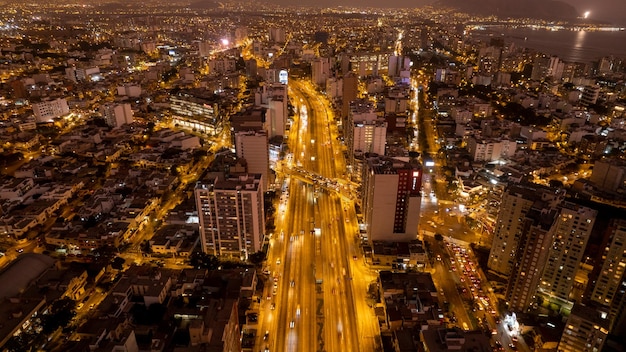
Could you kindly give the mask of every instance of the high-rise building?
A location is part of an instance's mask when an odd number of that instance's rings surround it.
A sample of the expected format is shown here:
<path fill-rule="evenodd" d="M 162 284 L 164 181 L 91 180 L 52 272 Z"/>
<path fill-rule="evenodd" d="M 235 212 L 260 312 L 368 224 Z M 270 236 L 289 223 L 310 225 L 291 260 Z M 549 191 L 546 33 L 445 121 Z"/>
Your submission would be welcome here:
<path fill-rule="evenodd" d="M 409 78 L 410 74 L 411 63 L 410 58 L 402 56 L 392 56 L 394 55 L 388 57 L 388 73 L 389 77 L 396 78 Z"/>
<path fill-rule="evenodd" d="M 585 106 L 596 104 L 597 101 L 599 97 L 600 91 L 600 86 L 598 85 L 594 85 L 592 86 L 588 86 L 584 87 L 580 100 L 581 104 Z"/>
<path fill-rule="evenodd" d="M 559 213 L 552 229 L 554 239 L 549 251 L 549 259 L 544 267 L 538 292 L 551 302 L 559 305 L 564 309 L 570 309 L 572 299 L 570 295 L 573 287 L 575 276 L 581 261 L 597 215 L 597 211 L 587 207 L 564 201 L 559 206 Z"/>
<path fill-rule="evenodd" d="M 562 61 L 556 56 L 552 56 L 550 59 L 548 71 L 548 76 L 550 76 L 557 80 L 561 80 L 563 76 L 564 71 L 565 67 L 565 63 Z"/>
<path fill-rule="evenodd" d="M 493 272 L 504 277 L 509 277 L 516 259 L 521 238 L 524 233 L 524 220 L 528 212 L 536 201 L 545 203 L 536 207 L 543 207 L 550 208 L 552 204 L 558 203 L 564 195 L 562 192 L 556 192 L 546 187 L 542 187 L 538 185 L 511 185 L 505 191 L 502 197 L 500 208 L 494 231 L 492 247 L 488 261 L 488 268 Z"/>
<path fill-rule="evenodd" d="M 539 56 L 534 59 L 532 67 L 531 76 L 531 80 L 542 80 L 548 76 L 550 61 L 551 59 L 544 55 L 543 56 Z"/>
<path fill-rule="evenodd" d="M 363 174 L 363 206 L 364 220 L 367 226 L 366 230 L 369 241 L 406 242 L 416 239 L 417 235 L 417 226 L 420 218 L 422 166 L 416 159 L 403 159 L 378 156 L 367 159 Z"/>
<path fill-rule="evenodd" d="M 605 341 L 608 334 L 608 321 L 602 318 L 599 312 L 593 308 L 580 304 L 576 304 L 573 308 L 568 318 L 560 341 L 557 350 L 559 352 L 598 352 L 602 350 Z"/>
<path fill-rule="evenodd" d="M 596 161 L 590 179 L 594 186 L 605 192 L 615 192 L 619 190 L 626 190 L 626 162 L 619 158 L 607 158 Z"/>
<path fill-rule="evenodd" d="M 313 60 L 311 70 L 312 68 L 312 81 L 319 86 L 325 86 L 326 80 L 331 76 L 330 67 L 330 62 L 329 58 L 318 58 Z"/>
<path fill-rule="evenodd" d="M 539 282 L 541 278 L 542 270 L 548 260 L 548 253 L 553 241 L 553 234 L 550 230 L 554 222 L 556 214 L 556 210 L 543 208 L 544 202 L 534 202 L 522 220 L 521 233 L 519 245 L 509 279 L 506 294 L 507 301 L 511 310 L 519 312 L 526 311 L 535 301 L 534 299 Z"/>
<path fill-rule="evenodd" d="M 626 219 L 612 219 L 607 229 L 607 239 L 601 254 L 600 266 L 590 296 L 590 300 L 602 306 L 602 310 L 608 313 L 611 329 L 620 325 L 616 323 L 623 319 L 624 311 L 624 305 L 626 301 Z M 625 326 L 622 330 L 626 330 Z"/>
<path fill-rule="evenodd" d="M 247 172 L 253 174 L 261 174 L 263 178 L 262 192 L 266 191 L 269 181 L 269 153 L 268 136 L 265 130 L 257 132 L 253 131 L 242 131 L 235 134 L 235 148 L 237 157 L 246 160 Z"/>
<path fill-rule="evenodd" d="M 237 27 L 235 30 L 234 35 L 235 41 L 238 43 L 242 43 L 248 36 L 248 28 L 246 27 Z"/>
<path fill-rule="evenodd" d="M 350 105 L 352 101 L 357 99 L 358 95 L 358 76 L 353 73 L 349 73 L 344 75 L 343 79 L 342 106 L 342 118 L 346 119 L 350 111 Z"/>
<path fill-rule="evenodd" d="M 349 155 L 350 163 L 354 164 L 354 156 L 366 153 L 374 153 L 380 155 L 385 155 L 385 150 L 387 123 L 383 118 L 379 118 L 374 110 L 374 106 L 371 101 L 364 99 L 352 101 L 351 109 L 344 127 L 344 134 Z"/>
<path fill-rule="evenodd" d="M 284 43 L 286 40 L 286 34 L 285 30 L 286 29 L 273 27 L 269 29 L 269 40 L 270 42 L 279 43 Z"/>
<path fill-rule="evenodd" d="M 107 124 L 108 125 L 115 128 L 120 127 L 125 124 L 131 124 L 134 120 L 133 116 L 133 112 L 131 109 L 131 105 L 127 103 L 122 104 L 106 104 L 101 107 L 101 112 Z"/>
<path fill-rule="evenodd" d="M 58 98 L 54 100 L 44 101 L 37 103 L 32 103 L 32 109 L 35 116 L 37 122 L 51 122 L 55 118 L 60 117 L 64 115 L 69 114 L 69 107 L 66 99 L 62 98 Z"/>
<path fill-rule="evenodd" d="M 246 174 L 238 176 L 228 177 L 221 175 L 210 174 L 207 179 L 198 182 L 194 192 L 199 219 L 199 226 L 201 245 L 204 253 L 224 257 L 230 257 L 245 260 L 251 254 L 261 250 L 264 239 L 265 228 L 263 194 L 262 189 L 263 178 L 261 174 Z"/>

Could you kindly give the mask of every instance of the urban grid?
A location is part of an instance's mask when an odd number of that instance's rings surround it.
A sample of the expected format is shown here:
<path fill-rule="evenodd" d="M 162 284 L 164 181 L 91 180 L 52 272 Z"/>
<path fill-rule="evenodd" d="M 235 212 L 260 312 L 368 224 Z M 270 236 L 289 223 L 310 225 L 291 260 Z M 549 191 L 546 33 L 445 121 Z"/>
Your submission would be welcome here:
<path fill-rule="evenodd" d="M 300 352 L 518 351 L 573 352 L 626 351 L 626 58 L 602 52 L 584 63 L 528 47 L 497 31 L 531 29 L 537 33 L 568 32 L 622 36 L 625 29 L 589 20 L 589 13 L 567 20 L 470 14 L 439 5 L 408 9 L 286 7 L 249 1 L 150 2 L 4 2 L 0 25 L 0 351 L 129 352 Z"/>

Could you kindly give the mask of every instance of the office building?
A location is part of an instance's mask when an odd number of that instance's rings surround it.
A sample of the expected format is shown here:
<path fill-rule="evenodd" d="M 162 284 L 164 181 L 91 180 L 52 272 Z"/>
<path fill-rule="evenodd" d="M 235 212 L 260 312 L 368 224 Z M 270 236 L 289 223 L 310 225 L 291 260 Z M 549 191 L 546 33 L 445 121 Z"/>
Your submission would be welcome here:
<path fill-rule="evenodd" d="M 210 91 L 199 89 L 181 90 L 170 95 L 170 104 L 172 115 L 172 123 L 177 124 L 183 128 L 194 129 L 210 136 L 214 136 L 220 133 L 223 127 L 221 118 L 218 116 L 217 101 L 214 94 Z"/>
<path fill-rule="evenodd" d="M 262 188 L 262 192 L 266 191 L 269 181 L 269 149 L 268 136 L 266 131 L 240 131 L 235 134 L 235 148 L 237 157 L 240 158 L 245 159 L 247 167 L 247 172 L 253 174 L 261 174 L 263 178 Z"/>
<path fill-rule="evenodd" d="M 377 156 L 366 159 L 363 175 L 363 193 L 362 206 L 368 239 L 370 243 L 374 241 L 401 242 L 408 242 L 417 238 L 417 227 L 420 217 L 422 168 L 420 163 L 415 159 L 405 159 Z"/>
<path fill-rule="evenodd" d="M 261 250 L 264 239 L 265 224 L 262 186 L 263 180 L 261 174 L 247 174 L 229 177 L 222 175 L 211 174 L 198 183 L 194 191 L 199 220 L 199 226 L 201 246 L 204 253 L 224 257 L 229 257 L 244 260 L 251 254 Z"/>

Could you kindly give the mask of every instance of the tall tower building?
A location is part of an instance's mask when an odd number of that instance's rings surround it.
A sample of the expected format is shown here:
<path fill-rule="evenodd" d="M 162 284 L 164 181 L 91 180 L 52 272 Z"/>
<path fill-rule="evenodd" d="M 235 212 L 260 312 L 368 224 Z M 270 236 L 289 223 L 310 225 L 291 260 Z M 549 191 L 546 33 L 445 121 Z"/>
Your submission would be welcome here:
<path fill-rule="evenodd" d="M 608 238 L 601 255 L 601 266 L 590 296 L 590 300 L 600 305 L 607 314 L 612 328 L 621 325 L 616 323 L 625 318 L 624 305 L 626 301 L 626 219 L 612 219 L 607 230 L 608 234 Z M 617 334 L 622 334 L 626 332 L 626 327 L 623 327 Z"/>
<path fill-rule="evenodd" d="M 556 210 L 543 208 L 544 202 L 538 201 L 533 204 L 522 221 L 521 234 L 519 245 L 509 279 L 506 295 L 510 310 L 521 312 L 526 311 L 534 301 L 536 292 L 541 276 L 543 268 L 548 260 L 549 249 L 552 244 L 553 236 L 551 229 L 555 220 L 556 214 Z"/>
<path fill-rule="evenodd" d="M 285 30 L 286 29 L 273 27 L 269 29 L 269 40 L 270 42 L 279 43 L 284 43 L 286 40 L 286 34 Z"/>
<path fill-rule="evenodd" d="M 384 155 L 385 153 L 387 123 L 383 118 L 379 119 L 376 113 L 372 102 L 364 99 L 352 101 L 350 112 L 347 119 L 346 126 L 344 126 L 344 133 L 348 150 L 350 162 L 354 165 L 354 156 L 357 154 L 370 153 L 375 153 L 379 155 Z"/>
<path fill-rule="evenodd" d="M 262 186 L 262 174 L 246 174 L 241 176 L 229 177 L 212 175 L 197 184 L 194 192 L 199 219 L 199 227 L 202 250 L 205 253 L 222 257 L 229 257 L 245 260 L 251 254 L 260 250 L 263 244 L 265 227 L 264 216 L 264 208 Z"/>
<path fill-rule="evenodd" d="M 393 55 L 388 57 L 388 75 L 393 78 L 400 77 L 407 78 L 410 71 L 410 65 L 411 63 L 410 58 L 402 56 L 395 56 Z"/>
<path fill-rule="evenodd" d="M 247 172 L 253 174 L 261 174 L 263 179 L 262 188 L 262 193 L 266 191 L 269 181 L 269 145 L 267 131 L 242 131 L 235 134 L 235 148 L 237 157 L 246 160 L 247 168 Z"/>
<path fill-rule="evenodd" d="M 568 202 L 562 202 L 559 208 L 559 214 L 553 226 L 554 240 L 549 251 L 549 258 L 543 271 L 538 292 L 554 303 L 559 305 L 564 309 L 571 309 L 571 299 L 570 294 L 572 290 L 576 273 L 581 261 L 597 215 L 597 211 L 583 206 Z"/>
<path fill-rule="evenodd" d="M 380 156 L 367 159 L 363 177 L 363 205 L 364 219 L 367 226 L 368 241 L 408 242 L 416 239 L 421 201 L 421 193 L 422 167 L 416 159 L 404 159 Z"/>
<path fill-rule="evenodd" d="M 488 268 L 492 271 L 504 277 L 509 277 L 517 256 L 517 252 L 520 245 L 520 241 L 524 231 L 524 220 L 528 212 L 536 201 L 544 202 L 546 207 L 549 208 L 559 202 L 565 194 L 561 193 L 556 193 L 551 189 L 537 185 L 511 185 L 505 191 L 501 201 L 500 210 L 494 231 L 492 246 L 488 262 Z"/>
<path fill-rule="evenodd" d="M 330 70 L 330 62 L 329 58 L 316 58 L 312 63 L 312 81 L 319 86 L 324 87 L 327 79 L 329 78 L 331 73 Z"/>
<path fill-rule="evenodd" d="M 345 119 L 348 115 L 350 111 L 350 105 L 352 101 L 357 99 L 358 95 L 358 76 L 353 73 L 349 73 L 343 76 L 343 81 L 342 104 L 342 118 Z"/>

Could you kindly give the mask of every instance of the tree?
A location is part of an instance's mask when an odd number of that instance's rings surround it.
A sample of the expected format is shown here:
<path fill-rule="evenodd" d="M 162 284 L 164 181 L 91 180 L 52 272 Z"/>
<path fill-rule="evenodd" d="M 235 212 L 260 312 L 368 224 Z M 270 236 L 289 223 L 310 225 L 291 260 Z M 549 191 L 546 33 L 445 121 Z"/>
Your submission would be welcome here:
<path fill-rule="evenodd" d="M 248 260 L 253 264 L 258 266 L 259 265 L 266 259 L 266 253 L 262 251 L 258 251 L 249 255 Z"/>
<path fill-rule="evenodd" d="M 145 254 L 151 254 L 152 252 L 150 241 L 146 240 L 144 240 L 140 245 L 140 250 Z"/>
<path fill-rule="evenodd" d="M 76 315 L 75 308 L 76 304 L 74 300 L 65 297 L 53 302 L 50 308 L 49 313 L 42 316 L 42 332 L 45 334 L 50 334 L 60 328 L 66 327 L 74 317 Z"/>
<path fill-rule="evenodd" d="M 111 263 L 111 267 L 114 269 L 118 270 L 122 270 L 125 263 L 125 259 L 120 257 L 115 257 Z"/>
<path fill-rule="evenodd" d="M 190 264 L 197 268 L 205 268 L 211 270 L 217 269 L 220 265 L 220 261 L 216 256 L 208 254 L 201 252 L 194 252 L 190 257 Z"/>

